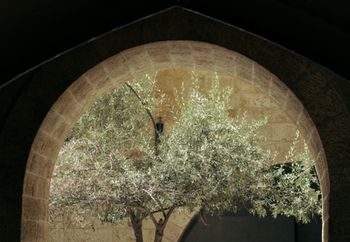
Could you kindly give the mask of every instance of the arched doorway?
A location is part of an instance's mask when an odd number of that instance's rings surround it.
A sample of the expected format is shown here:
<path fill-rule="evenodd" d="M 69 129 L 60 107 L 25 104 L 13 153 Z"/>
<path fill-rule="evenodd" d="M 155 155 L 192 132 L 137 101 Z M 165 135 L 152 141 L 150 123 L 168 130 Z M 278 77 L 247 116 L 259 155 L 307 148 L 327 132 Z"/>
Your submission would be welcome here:
<path fill-rule="evenodd" d="M 54 163 L 60 148 L 70 130 L 89 105 L 107 91 L 139 75 L 154 71 L 169 71 L 176 70 L 189 71 L 193 70 L 204 73 L 210 70 L 215 71 L 222 76 L 230 76 L 254 86 L 259 89 L 280 107 L 297 127 L 306 141 L 316 161 L 316 167 L 321 186 L 323 211 L 323 241 L 328 242 L 329 194 L 329 182 L 327 164 L 323 147 L 316 128 L 303 105 L 288 87 L 274 75 L 257 63 L 242 55 L 221 47 L 201 42 L 189 41 L 169 41 L 165 42 L 157 42 L 132 48 L 117 54 L 111 57 L 92 68 L 72 84 L 60 97 L 52 107 L 42 124 L 34 140 L 27 163 L 23 196 L 22 231 L 22 241 L 41 240 L 46 241 L 48 237 L 48 230 L 47 217 L 50 179 L 54 168 Z"/>

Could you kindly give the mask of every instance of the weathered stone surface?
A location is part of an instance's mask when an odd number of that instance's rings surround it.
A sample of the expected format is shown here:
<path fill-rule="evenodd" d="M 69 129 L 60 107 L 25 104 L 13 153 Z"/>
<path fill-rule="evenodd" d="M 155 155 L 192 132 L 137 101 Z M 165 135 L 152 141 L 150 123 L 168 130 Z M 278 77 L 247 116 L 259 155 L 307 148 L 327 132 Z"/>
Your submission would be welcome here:
<path fill-rule="evenodd" d="M 146 49 L 150 58 L 154 65 L 157 65 L 158 67 L 163 65 L 166 66 L 171 62 L 171 57 L 168 46 L 165 43 L 164 45 L 158 46 L 154 46 L 146 47 Z"/>
<path fill-rule="evenodd" d="M 89 83 L 86 76 L 84 75 L 77 80 L 69 87 L 69 91 L 70 91 L 72 95 L 78 103 L 81 102 L 91 94 L 92 90 L 94 87 L 90 84 Z"/>
<path fill-rule="evenodd" d="M 106 81 L 107 77 L 107 75 L 104 68 L 103 69 L 103 64 L 100 64 L 87 71 L 84 75 L 88 80 L 90 84 L 97 86 L 102 85 L 99 83 L 103 83 Z"/>
<path fill-rule="evenodd" d="M 60 223 L 55 224 L 55 227 L 50 229 L 50 242 L 75 241 L 73 242 L 79 241 L 98 242 L 102 241 L 107 242 L 120 242 L 133 241 L 135 240 L 134 233 L 128 218 L 126 218 L 114 225 L 106 224 L 97 224 L 94 231 L 90 228 L 81 228 L 78 226 L 67 226 L 64 221 L 60 219 Z M 177 242 L 185 228 L 190 221 L 194 213 L 190 213 L 185 210 L 175 210 L 169 221 L 164 233 L 164 241 L 173 242 Z M 142 228 L 144 240 L 146 242 L 153 242 L 154 240 L 155 227 L 150 218 L 144 220 Z M 155 213 L 155 217 L 159 219 L 161 215 Z"/>
<path fill-rule="evenodd" d="M 24 220 L 37 221 L 47 221 L 48 217 L 48 211 L 47 207 L 48 205 L 48 201 L 32 197 L 27 196 L 23 196 L 23 218 Z"/>
<path fill-rule="evenodd" d="M 21 237 L 21 241 L 26 242 L 35 242 L 37 241 L 38 227 L 38 222 L 30 220 L 23 220 L 22 222 Z"/>
<path fill-rule="evenodd" d="M 35 174 L 39 174 L 46 175 L 45 178 L 49 179 L 51 176 L 51 171 L 52 171 L 54 166 L 54 162 L 45 157 L 42 156 L 37 153 L 33 152 L 31 152 L 28 159 L 27 170 L 28 171 Z"/>
<path fill-rule="evenodd" d="M 63 116 L 67 121 L 71 120 L 75 120 L 76 116 L 81 116 L 83 109 L 82 111 L 82 106 L 77 102 L 69 91 L 67 91 L 62 95 L 61 95 L 53 107 L 53 111 Z"/>
<path fill-rule="evenodd" d="M 167 44 L 162 43 L 158 48 L 155 43 L 140 49 L 134 48 L 132 50 L 123 52 L 123 59 L 117 56 L 109 58 L 103 66 L 107 75 L 113 71 L 118 72 L 118 66 L 123 65 L 122 70 L 126 70 L 124 65 L 128 64 L 128 69 L 132 69 L 145 55 L 145 49 L 152 61 L 163 63 L 174 60 L 172 54 L 178 58 L 187 58 L 189 54 L 193 56 L 192 60 L 187 59 L 186 61 L 192 61 L 197 68 L 195 75 L 187 68 L 182 68 L 177 59 L 173 62 L 175 67 L 162 69 L 155 72 L 154 68 L 144 64 L 140 68 L 156 80 L 157 88 L 168 95 L 169 99 L 164 104 L 161 110 L 156 111 L 171 127 L 172 120 L 170 113 L 174 106 L 174 89 L 180 90 L 183 81 L 187 91 L 190 87 L 193 78 L 198 78 L 201 90 L 205 93 L 210 87 L 213 78 L 218 77 L 222 88 L 229 87 L 233 88 L 232 105 L 232 114 L 236 115 L 245 111 L 248 118 L 259 119 L 266 117 L 270 118 L 267 125 L 258 132 L 268 139 L 261 144 L 264 148 L 279 152 L 275 162 L 283 162 L 292 141 L 295 137 L 298 123 L 305 131 L 314 127 L 301 104 L 291 92 L 264 68 L 242 56 L 229 53 L 235 61 L 235 70 L 240 76 L 230 74 L 230 72 L 225 70 L 214 73 L 215 64 L 210 55 L 217 50 L 212 48 L 206 57 L 204 50 L 208 50 L 209 45 L 204 46 L 202 50 L 199 43 L 189 44 L 185 42 L 173 43 L 168 41 Z M 175 213 L 171 218 L 167 227 L 165 237 L 165 241 L 176 241 L 191 218 L 183 214 Z M 99 225 L 96 230 L 111 231 L 115 242 L 133 238 L 133 234 L 131 228 L 125 220 L 115 226 Z M 154 231 L 154 223 L 148 218 L 143 225 L 143 230 L 145 241 L 153 241 Z M 70 232 L 65 237 L 65 241 L 81 239 L 87 235 L 82 233 L 83 229 L 69 228 Z M 274 92 L 279 92 L 284 87 L 283 99 L 279 100 L 274 99 L 270 89 L 273 82 L 274 86 Z M 106 79 L 104 86 L 104 91 L 109 90 L 105 86 L 116 87 L 116 80 Z M 75 95 L 79 95 L 79 90 L 89 90 L 80 85 L 73 86 Z M 128 81 L 132 78 L 126 76 L 124 81 Z M 94 234 L 88 237 L 93 242 Z M 64 110 L 60 110 L 65 121 Z M 217 56 L 213 59 L 216 61 L 221 57 Z M 143 78 L 140 72 L 137 77 Z M 121 233 L 127 229 L 128 233 Z M 312 140 L 316 144 L 318 140 Z M 56 229 L 54 234 L 58 234 Z M 95 99 L 99 96 L 95 95 Z M 62 125 L 66 125 L 63 121 Z"/>
<path fill-rule="evenodd" d="M 65 122 L 63 117 L 60 114 L 56 113 L 52 110 L 50 110 L 47 115 L 45 119 L 42 123 L 40 127 L 41 130 L 48 134 L 50 134 L 53 132 L 55 124 L 63 122 L 63 123 Z"/>
<path fill-rule="evenodd" d="M 292 141 L 296 136 L 296 132 L 297 128 L 296 128 L 295 124 L 291 123 L 273 123 L 271 124 L 272 128 L 272 140 L 275 141 Z"/>
<path fill-rule="evenodd" d="M 55 157 L 58 152 L 60 148 L 60 144 L 57 140 L 41 131 L 38 133 L 32 146 L 32 151 L 50 159 L 50 158 Z"/>
<path fill-rule="evenodd" d="M 285 84 L 276 77 L 272 77 L 271 82 L 270 90 L 270 94 L 274 100 L 278 103 L 282 105 L 286 102 L 287 94 L 289 89 L 288 88 Z"/>
<path fill-rule="evenodd" d="M 27 172 L 25 179 L 25 182 L 23 194 L 27 196 L 30 196 L 38 198 L 46 198 L 47 200 L 49 193 L 49 180 L 44 177 L 41 177 L 35 174 Z"/>
<path fill-rule="evenodd" d="M 45 232 L 48 231 L 49 227 L 48 222 L 44 221 L 40 221 L 37 226 L 37 242 L 48 242 L 49 240 L 49 234 Z"/>
<path fill-rule="evenodd" d="M 158 113 L 170 124 L 172 118 L 167 118 L 174 105 L 174 88 L 180 89 L 182 82 L 186 80 L 185 90 L 189 89 L 194 69 L 200 82 L 200 87 L 204 94 L 209 87 L 212 79 L 217 75 L 219 78 L 221 87 L 229 87 L 233 88 L 232 111 L 233 116 L 246 111 L 248 118 L 261 118 L 269 115 L 269 124 L 259 132 L 268 138 L 263 146 L 268 149 L 280 151 L 276 160 L 282 161 L 294 136 L 298 125 L 302 131 L 302 136 L 309 135 L 308 139 L 311 150 L 315 156 L 323 149 L 316 132 L 310 136 L 307 131 L 315 129 L 302 104 L 283 82 L 260 65 L 240 54 L 208 44 L 202 44 L 198 42 L 180 41 L 167 41 L 133 48 L 111 57 L 90 70 L 73 83 L 66 92 L 61 95 L 45 119 L 32 147 L 32 153 L 29 162 L 24 191 L 29 196 L 35 196 L 44 199 L 48 198 L 48 183 L 42 182 L 51 176 L 52 166 L 42 159 L 54 160 L 66 136 L 76 121 L 93 101 L 98 99 L 104 93 L 133 78 L 142 78 L 146 73 L 157 79 L 156 85 L 171 98 Z M 176 219 L 169 221 L 169 233 L 166 237 L 166 241 L 173 241 L 179 236 L 186 225 L 186 218 L 177 217 L 181 222 Z M 119 233 L 117 228 L 100 226 L 97 231 L 107 230 L 110 238 L 123 240 L 133 238 L 133 233 Z M 26 214 L 26 216 L 38 220 L 44 218 L 42 206 L 48 206 L 44 203 Z M 87 236 L 80 230 L 70 231 L 70 237 L 64 238 L 65 242 L 82 236 Z M 153 233 L 152 223 L 146 221 L 144 227 L 146 236 L 152 240 Z M 42 226 L 37 239 L 39 241 L 47 239 L 46 227 Z M 27 209 L 33 205 L 31 200 L 25 200 L 22 207 Z M 318 169 L 327 169 L 325 165 L 318 165 Z M 126 231 L 125 222 L 120 231 Z M 92 238 L 101 232 L 88 236 Z M 327 174 L 323 170 L 322 174 Z"/>

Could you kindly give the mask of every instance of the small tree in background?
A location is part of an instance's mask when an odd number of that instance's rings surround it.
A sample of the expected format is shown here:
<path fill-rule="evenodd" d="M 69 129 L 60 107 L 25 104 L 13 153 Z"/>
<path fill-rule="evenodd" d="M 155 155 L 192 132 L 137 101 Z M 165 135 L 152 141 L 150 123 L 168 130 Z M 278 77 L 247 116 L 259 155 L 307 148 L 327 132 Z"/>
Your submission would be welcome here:
<path fill-rule="evenodd" d="M 267 120 L 249 120 L 243 115 L 233 118 L 229 115 L 231 91 L 229 88 L 220 88 L 218 79 L 213 80 L 211 89 L 205 94 L 200 92 L 198 79 L 193 82 L 193 87 L 186 96 L 184 88 L 177 95 L 174 111 L 175 120 L 170 128 L 161 134 L 154 116 L 153 112 L 160 109 L 166 97 L 155 89 L 155 82 L 147 77 L 143 80 L 126 84 L 106 95 L 92 106 L 89 110 L 78 122 L 67 139 L 59 155 L 51 187 L 50 214 L 52 219 L 69 213 L 74 220 L 82 222 L 92 215 L 97 215 L 104 222 L 117 223 L 121 218 L 129 217 L 137 242 L 143 241 L 142 230 L 142 221 L 147 217 L 151 218 L 156 228 L 154 242 L 161 242 L 167 222 L 175 208 L 199 209 L 211 214 L 218 214 L 228 211 L 235 211 L 245 206 L 253 215 L 266 216 L 267 214 L 293 216 L 299 221 L 308 222 L 314 214 L 320 214 L 320 194 L 315 169 L 306 145 L 301 153 L 295 152 L 296 140 L 281 165 L 271 165 L 274 161 L 274 155 L 260 148 L 258 130 L 265 124 Z M 153 215 L 159 211 L 163 216 L 158 219 Z"/>

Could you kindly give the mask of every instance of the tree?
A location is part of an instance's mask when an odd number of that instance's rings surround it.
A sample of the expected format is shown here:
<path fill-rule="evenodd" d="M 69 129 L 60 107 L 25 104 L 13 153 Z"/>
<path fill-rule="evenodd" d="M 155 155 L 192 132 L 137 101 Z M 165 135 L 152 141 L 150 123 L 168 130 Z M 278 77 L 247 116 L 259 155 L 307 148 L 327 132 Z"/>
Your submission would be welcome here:
<path fill-rule="evenodd" d="M 174 123 L 162 134 L 154 114 L 155 110 L 159 110 L 167 97 L 156 89 L 155 81 L 147 76 L 145 79 L 126 84 L 114 90 L 95 103 L 85 115 L 78 121 L 61 150 L 54 173 L 51 189 L 50 211 L 51 217 L 71 213 L 77 221 L 86 219 L 88 214 L 97 214 L 102 221 L 112 223 L 129 216 L 137 242 L 143 241 L 142 230 L 142 220 L 149 216 L 156 227 L 155 242 L 161 242 L 167 222 L 175 208 L 185 207 L 191 210 L 199 208 L 207 213 L 214 214 L 237 210 L 242 207 L 247 207 L 251 213 L 261 216 L 282 214 L 293 217 L 307 223 L 314 214 L 320 214 L 320 193 L 314 165 L 306 145 L 301 153 L 295 151 L 297 139 L 282 164 L 273 166 L 274 154 L 260 148 L 259 143 L 262 138 L 258 134 L 258 130 L 265 124 L 266 120 L 249 120 L 243 115 L 234 118 L 229 115 L 231 90 L 227 88 L 220 88 L 217 77 L 212 83 L 212 88 L 206 93 L 201 93 L 198 80 L 194 80 L 192 89 L 188 92 L 183 88 L 177 92 L 175 105 L 173 107 Z M 153 215 L 157 212 L 161 212 L 163 218 L 158 219 Z"/>

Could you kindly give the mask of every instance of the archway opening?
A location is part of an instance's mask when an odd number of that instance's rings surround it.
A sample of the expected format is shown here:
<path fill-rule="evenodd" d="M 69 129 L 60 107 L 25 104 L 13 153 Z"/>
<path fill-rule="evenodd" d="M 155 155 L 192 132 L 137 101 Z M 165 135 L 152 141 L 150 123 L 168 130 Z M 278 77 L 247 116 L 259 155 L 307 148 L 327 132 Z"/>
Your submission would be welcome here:
<path fill-rule="evenodd" d="M 250 109 L 252 115 L 258 115 L 264 112 L 280 113 L 280 116 L 276 115 L 276 122 L 270 125 L 274 125 L 274 130 L 288 130 L 290 126 L 293 131 L 297 128 L 307 143 L 314 158 L 321 187 L 323 211 L 323 241 L 328 241 L 328 200 L 329 188 L 328 173 L 325 155 L 316 129 L 303 106 L 289 89 L 276 77 L 258 64 L 239 54 L 220 47 L 204 43 L 188 41 L 171 41 L 148 44 L 124 51 L 110 58 L 93 68 L 72 84 L 54 105 L 43 122 L 32 146 L 27 167 L 23 197 L 22 240 L 34 239 L 48 241 L 48 231 L 47 216 L 50 180 L 57 155 L 68 133 L 79 118 L 91 104 L 109 90 L 121 84 L 138 76 L 154 72 L 163 73 L 163 80 L 173 82 L 179 79 L 179 75 L 186 75 L 194 70 L 206 78 L 210 77 L 214 71 L 236 89 L 237 93 L 235 102 L 241 107 L 245 105 Z M 269 133 L 275 145 L 280 145 L 279 139 L 286 139 L 278 132 L 273 136 L 272 126 Z"/>

